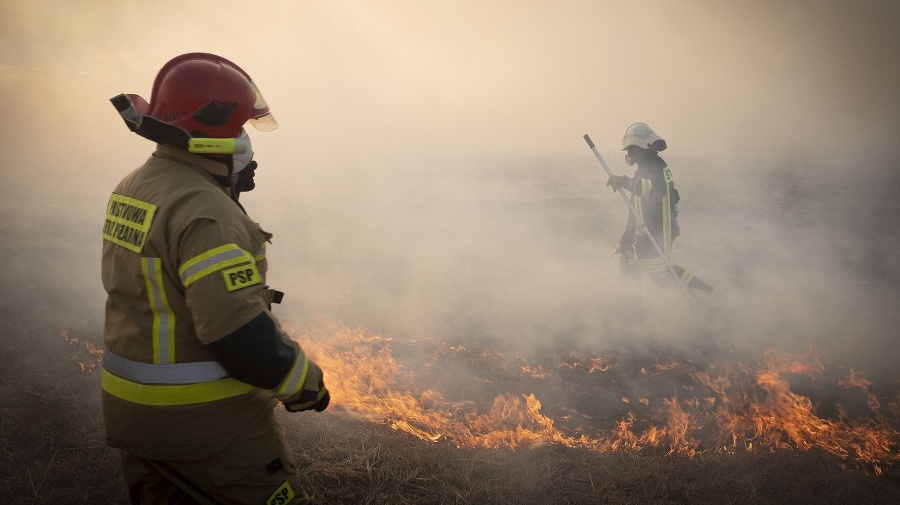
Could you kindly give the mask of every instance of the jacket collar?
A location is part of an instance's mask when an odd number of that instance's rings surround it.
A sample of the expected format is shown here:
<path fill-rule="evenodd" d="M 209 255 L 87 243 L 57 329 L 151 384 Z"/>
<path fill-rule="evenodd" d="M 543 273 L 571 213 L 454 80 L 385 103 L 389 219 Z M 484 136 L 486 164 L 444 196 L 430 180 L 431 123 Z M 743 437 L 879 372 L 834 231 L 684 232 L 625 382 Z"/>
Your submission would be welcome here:
<path fill-rule="evenodd" d="M 203 170 L 213 176 L 227 177 L 229 169 L 227 165 L 197 154 L 191 153 L 185 150 L 166 144 L 157 144 L 157 150 L 152 154 L 155 156 L 177 160 Z"/>

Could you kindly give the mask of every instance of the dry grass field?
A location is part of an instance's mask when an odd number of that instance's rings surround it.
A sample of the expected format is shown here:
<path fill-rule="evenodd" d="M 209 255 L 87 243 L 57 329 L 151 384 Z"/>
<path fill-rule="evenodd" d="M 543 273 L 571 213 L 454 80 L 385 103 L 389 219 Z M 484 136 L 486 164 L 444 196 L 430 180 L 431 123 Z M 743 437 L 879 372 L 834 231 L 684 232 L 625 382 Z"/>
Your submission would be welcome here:
<path fill-rule="evenodd" d="M 900 469 L 897 464 L 898 418 L 887 410 L 879 431 L 871 424 L 871 436 L 888 435 L 886 452 L 878 456 L 880 476 L 857 454 L 838 455 L 824 447 L 720 451 L 702 443 L 693 457 L 673 451 L 673 444 L 623 446 L 611 451 L 567 446 L 565 440 L 553 440 L 555 427 L 535 427 L 533 418 L 480 429 L 470 423 L 471 440 L 453 438 L 452 429 L 435 441 L 424 441 L 399 425 L 403 412 L 361 412 L 347 396 L 355 379 L 350 378 L 344 387 L 335 382 L 335 405 L 323 414 L 279 415 L 315 503 L 410 504 L 454 503 L 459 504 L 601 503 L 610 504 L 682 503 L 687 504 L 795 504 L 802 503 L 891 504 L 900 502 Z M 98 337 L 90 327 L 64 328 L 9 314 L 0 324 L 3 337 L 0 360 L 0 504 L 126 504 L 116 452 L 105 446 L 99 406 Z M 413 347 L 443 348 L 435 343 L 392 343 L 360 330 L 343 330 L 353 342 L 339 341 L 331 350 L 344 349 L 339 358 L 352 360 L 348 350 L 368 342 L 368 355 L 378 357 L 389 346 L 394 351 L 383 372 L 404 374 L 418 367 L 414 362 L 402 363 Z M 479 369 L 500 379 L 505 372 L 507 384 L 482 388 L 474 403 L 489 399 L 493 387 L 505 389 L 511 384 L 537 388 L 547 378 L 534 370 L 549 371 L 549 361 L 531 368 L 531 381 L 508 367 L 522 361 L 487 356 L 484 348 L 471 347 L 472 353 L 457 353 L 456 359 L 480 361 Z M 608 397 L 596 396 L 596 406 L 580 405 L 601 426 L 604 403 L 610 406 L 610 418 L 621 412 Z M 516 424 L 521 445 L 492 448 L 485 441 L 507 428 L 507 441 L 516 440 Z M 555 417 L 560 408 L 553 396 L 538 390 L 536 394 L 548 400 L 545 411 Z M 596 390 L 616 395 L 617 376 L 597 386 Z M 432 412 L 440 413 L 456 401 L 432 398 Z M 628 363 L 623 354 L 615 362 L 625 374 L 644 363 Z M 420 381 L 434 383 L 426 363 L 419 367 Z M 567 384 L 591 379 L 583 369 L 578 377 L 569 376 Z M 427 395 L 406 390 L 422 407 Z M 424 431 L 424 421 L 410 417 L 405 420 Z M 561 426 L 575 421 L 561 414 Z M 676 382 L 685 378 L 677 374 L 669 379 Z M 658 357 L 646 356 L 652 364 Z"/>

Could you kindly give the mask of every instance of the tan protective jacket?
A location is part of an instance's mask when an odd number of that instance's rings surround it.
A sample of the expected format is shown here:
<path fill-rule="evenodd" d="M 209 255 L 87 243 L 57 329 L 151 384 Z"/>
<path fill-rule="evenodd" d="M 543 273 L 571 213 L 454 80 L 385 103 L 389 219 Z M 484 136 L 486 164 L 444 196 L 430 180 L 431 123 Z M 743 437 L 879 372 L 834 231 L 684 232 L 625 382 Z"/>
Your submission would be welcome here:
<path fill-rule="evenodd" d="M 249 218 L 213 176 L 227 176 L 226 165 L 170 146 L 160 145 L 147 162 L 120 181 L 109 201 L 103 231 L 102 278 L 107 294 L 104 340 L 103 402 L 108 444 L 150 459 L 198 459 L 218 452 L 252 423 L 267 423 L 277 399 L 288 398 L 302 389 L 310 365 L 304 353 L 278 326 L 282 339 L 296 350 L 295 364 L 279 386 L 268 392 L 230 378 L 206 346 L 236 330 L 267 309 L 265 245 L 271 236 Z"/>

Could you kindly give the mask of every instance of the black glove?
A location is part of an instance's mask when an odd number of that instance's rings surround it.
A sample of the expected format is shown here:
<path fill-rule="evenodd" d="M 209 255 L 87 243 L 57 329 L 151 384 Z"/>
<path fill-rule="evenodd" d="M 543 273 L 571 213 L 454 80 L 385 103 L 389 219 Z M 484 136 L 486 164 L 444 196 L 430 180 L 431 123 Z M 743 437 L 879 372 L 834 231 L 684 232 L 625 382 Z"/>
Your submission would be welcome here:
<path fill-rule="evenodd" d="M 612 175 L 609 179 L 606 185 L 610 187 L 615 191 L 617 191 L 622 188 L 626 188 L 627 189 L 630 185 L 630 181 L 628 176 L 622 175 Z"/>
<path fill-rule="evenodd" d="M 321 379 L 316 390 L 310 389 L 305 389 L 297 396 L 283 402 L 286 409 L 290 412 L 299 412 L 313 410 L 317 412 L 321 412 L 325 410 L 329 404 L 330 400 L 330 394 Z"/>

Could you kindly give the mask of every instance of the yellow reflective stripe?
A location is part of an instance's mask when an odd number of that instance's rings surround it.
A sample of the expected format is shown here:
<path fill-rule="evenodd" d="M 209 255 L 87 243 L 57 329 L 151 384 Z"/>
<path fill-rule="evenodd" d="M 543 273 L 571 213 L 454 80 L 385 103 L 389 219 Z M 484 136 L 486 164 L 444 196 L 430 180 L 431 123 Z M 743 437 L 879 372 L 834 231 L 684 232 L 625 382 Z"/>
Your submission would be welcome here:
<path fill-rule="evenodd" d="M 663 243 L 661 247 L 667 256 L 671 254 L 672 241 L 671 232 L 672 231 L 671 220 L 672 216 L 671 211 L 671 201 L 670 190 L 671 184 L 666 184 L 666 192 L 662 199 L 662 221 Z"/>
<path fill-rule="evenodd" d="M 302 349 L 296 349 L 297 354 L 291 369 L 279 388 L 273 392 L 280 398 L 288 398 L 299 392 L 304 386 L 309 367 L 309 361 Z"/>
<path fill-rule="evenodd" d="M 114 396 L 133 403 L 152 406 L 168 406 L 185 405 L 209 402 L 238 396 L 250 393 L 259 389 L 233 378 L 226 378 L 209 382 L 181 385 L 153 385 L 141 384 L 118 377 L 104 369 L 102 373 L 102 386 L 103 390 Z"/>
<path fill-rule="evenodd" d="M 266 259 L 266 242 L 263 242 L 261 247 L 254 258 L 256 262 L 261 262 L 261 261 Z"/>
<path fill-rule="evenodd" d="M 644 221 L 642 206 L 642 199 L 638 196 L 633 196 L 633 202 L 637 216 L 639 217 L 641 222 L 645 222 Z"/>
<path fill-rule="evenodd" d="M 148 294 L 148 301 L 153 314 L 152 338 L 153 358 L 153 363 L 158 364 L 175 362 L 174 328 L 175 324 L 175 317 L 166 296 L 163 281 L 161 259 L 141 257 L 142 270 Z"/>
<path fill-rule="evenodd" d="M 227 244 L 207 251 L 186 261 L 179 269 L 179 275 L 184 286 L 186 287 L 201 278 L 214 272 L 226 267 L 248 262 L 254 261 L 254 257 L 235 244 Z"/>
<path fill-rule="evenodd" d="M 663 272 L 667 271 L 668 268 L 666 264 L 665 260 L 658 257 L 653 257 L 655 258 L 643 259 L 638 261 L 639 266 L 646 272 L 650 273 Z"/>

